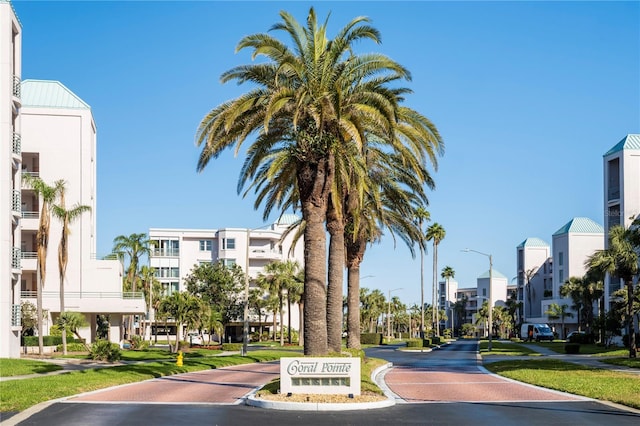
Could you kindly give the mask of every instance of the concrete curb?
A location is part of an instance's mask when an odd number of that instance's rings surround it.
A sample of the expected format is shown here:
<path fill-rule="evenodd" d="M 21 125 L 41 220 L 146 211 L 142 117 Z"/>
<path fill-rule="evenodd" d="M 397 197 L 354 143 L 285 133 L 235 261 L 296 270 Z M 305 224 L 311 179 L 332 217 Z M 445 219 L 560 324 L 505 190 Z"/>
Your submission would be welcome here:
<path fill-rule="evenodd" d="M 355 403 L 323 403 L 301 402 L 287 402 L 267 400 L 261 399 L 255 396 L 257 389 L 250 393 L 245 399 L 245 404 L 251 406 L 267 409 L 278 410 L 309 411 L 340 411 L 365 410 L 389 407 L 395 405 L 397 397 L 387 387 L 376 380 L 377 376 L 382 372 L 390 368 L 393 363 L 388 363 L 372 371 L 371 379 L 379 385 L 383 390 L 387 399 L 382 401 Z"/>

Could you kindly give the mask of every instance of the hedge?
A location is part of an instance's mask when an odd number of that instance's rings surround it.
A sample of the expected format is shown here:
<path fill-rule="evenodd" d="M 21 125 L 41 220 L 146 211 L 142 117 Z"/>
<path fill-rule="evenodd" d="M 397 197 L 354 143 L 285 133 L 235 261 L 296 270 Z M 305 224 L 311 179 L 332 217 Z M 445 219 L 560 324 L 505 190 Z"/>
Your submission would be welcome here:
<path fill-rule="evenodd" d="M 380 345 L 381 345 L 383 341 L 383 337 L 382 333 L 362 333 L 360 337 L 360 340 L 361 344 Z"/>
<path fill-rule="evenodd" d="M 43 346 L 56 346 L 62 344 L 62 336 L 43 336 Z M 39 346 L 38 336 L 22 336 L 22 341 L 21 346 Z M 67 337 L 67 343 L 85 343 L 81 340 Z"/>

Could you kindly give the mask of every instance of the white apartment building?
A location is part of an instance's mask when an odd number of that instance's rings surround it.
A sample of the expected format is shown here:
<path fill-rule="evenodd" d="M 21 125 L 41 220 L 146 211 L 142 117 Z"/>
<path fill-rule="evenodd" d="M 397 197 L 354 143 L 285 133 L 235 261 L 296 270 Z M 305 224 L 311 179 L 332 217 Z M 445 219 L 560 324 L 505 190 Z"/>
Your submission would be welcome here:
<path fill-rule="evenodd" d="M 519 322 L 526 322 L 531 318 L 540 317 L 542 313 L 540 301 L 548 294 L 552 291 L 552 282 L 553 264 L 550 251 L 550 246 L 542 239 L 535 237 L 526 238 L 517 248 L 517 300 L 522 303 L 522 309 L 519 316 Z"/>
<path fill-rule="evenodd" d="M 96 128 L 91 109 L 86 103 L 58 81 L 26 80 L 22 83 L 21 135 L 22 139 L 22 173 L 38 176 L 49 185 L 60 179 L 65 181 L 65 208 L 70 209 L 76 204 L 89 206 L 91 210 L 82 214 L 77 220 L 71 223 L 68 245 L 68 263 L 64 285 L 65 297 L 65 310 L 83 313 L 90 326 L 81 331 L 81 335 L 89 341 L 94 341 L 96 337 L 96 317 L 101 314 L 108 315 L 110 324 L 109 339 L 117 343 L 122 337 L 122 315 L 145 314 L 146 306 L 142 293 L 122 293 L 123 266 L 119 260 L 96 260 L 96 220 L 97 208 L 96 185 Z M 22 298 L 35 304 L 37 292 L 36 267 L 36 234 L 38 229 L 41 204 L 40 195 L 24 184 L 22 190 L 21 248 L 22 268 L 21 286 Z M 48 313 L 44 332 L 45 336 L 60 313 L 60 282 L 58 270 L 57 250 L 62 230 L 61 222 L 52 215 L 47 260 L 46 280 L 43 290 L 43 307 Z"/>
<path fill-rule="evenodd" d="M 617 224 L 625 227 L 629 227 L 634 217 L 640 216 L 640 134 L 628 134 L 619 142 L 603 155 L 604 182 L 604 203 L 605 219 L 604 223 L 605 247 L 608 247 L 608 239 L 609 229 Z M 622 284 L 620 280 L 607 276 L 605 280 L 605 297 L 608 301 L 611 294 L 621 288 Z"/>
<path fill-rule="evenodd" d="M 453 315 L 452 309 L 455 302 L 459 287 L 458 283 L 453 277 L 448 280 L 440 281 L 438 291 L 439 309 L 444 310 L 448 318 L 446 321 L 441 321 L 441 328 L 451 328 L 452 326 Z M 455 322 L 453 324 L 455 327 Z"/>
<path fill-rule="evenodd" d="M 155 269 L 157 278 L 163 286 L 164 294 L 168 295 L 173 292 L 186 290 L 185 278 L 189 275 L 194 267 L 203 263 L 222 262 L 229 266 L 238 264 L 250 277 L 250 288 L 255 287 L 255 280 L 267 264 L 276 261 L 295 260 L 304 268 L 304 244 L 302 240 L 293 246 L 293 232 L 281 241 L 284 231 L 292 224 L 299 220 L 299 216 L 287 214 L 273 224 L 257 229 L 232 228 L 210 229 L 174 229 L 150 228 L 149 233 L 152 249 L 149 261 L 151 267 Z M 242 341 L 243 319 L 239 318 L 237 322 L 228 325 L 226 333 L 234 341 Z M 291 307 L 291 319 L 292 329 L 301 330 L 298 305 Z M 259 318 L 253 314 L 250 318 L 250 333 L 257 331 Z M 262 325 L 266 330 L 273 322 L 273 317 L 262 318 Z M 287 326 L 289 312 L 285 312 L 283 325 Z M 275 319 L 279 324 L 279 316 Z M 152 332 L 147 328 L 147 334 Z"/>
<path fill-rule="evenodd" d="M 19 358 L 21 325 L 20 318 L 20 232 L 19 225 L 20 219 L 21 157 L 20 134 L 20 118 L 21 96 L 20 89 L 22 28 L 11 4 L 6 0 L 0 0 L 0 180 L 0 352 L 0 358 Z"/>

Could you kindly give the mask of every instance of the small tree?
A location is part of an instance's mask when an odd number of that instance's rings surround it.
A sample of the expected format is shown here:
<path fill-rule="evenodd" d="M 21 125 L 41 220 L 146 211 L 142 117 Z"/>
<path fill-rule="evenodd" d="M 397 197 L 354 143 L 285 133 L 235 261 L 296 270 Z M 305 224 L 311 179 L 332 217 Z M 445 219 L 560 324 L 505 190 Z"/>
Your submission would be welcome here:
<path fill-rule="evenodd" d="M 575 315 L 573 313 L 569 312 L 569 308 L 567 304 L 558 305 L 557 303 L 551 303 L 549 307 L 545 313 L 550 320 L 554 321 L 561 320 L 562 333 L 561 337 L 562 339 L 566 338 L 565 333 L 565 318 L 571 318 Z"/>
<path fill-rule="evenodd" d="M 83 327 L 87 327 L 88 323 L 84 315 L 78 312 L 63 312 L 59 317 L 56 324 L 60 329 L 63 333 L 70 332 L 74 334 L 78 340 L 83 340 L 79 333 L 79 329 Z"/>

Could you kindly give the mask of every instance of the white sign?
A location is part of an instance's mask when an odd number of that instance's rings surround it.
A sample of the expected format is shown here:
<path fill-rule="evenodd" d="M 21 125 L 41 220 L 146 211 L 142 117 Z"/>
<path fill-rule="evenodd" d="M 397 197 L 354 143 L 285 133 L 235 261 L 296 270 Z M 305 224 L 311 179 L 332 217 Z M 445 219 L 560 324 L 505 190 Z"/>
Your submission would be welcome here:
<path fill-rule="evenodd" d="M 361 391 L 360 381 L 361 361 L 359 357 L 329 358 L 280 358 L 280 371 L 281 393 L 288 394 L 343 394 L 360 395 Z"/>

